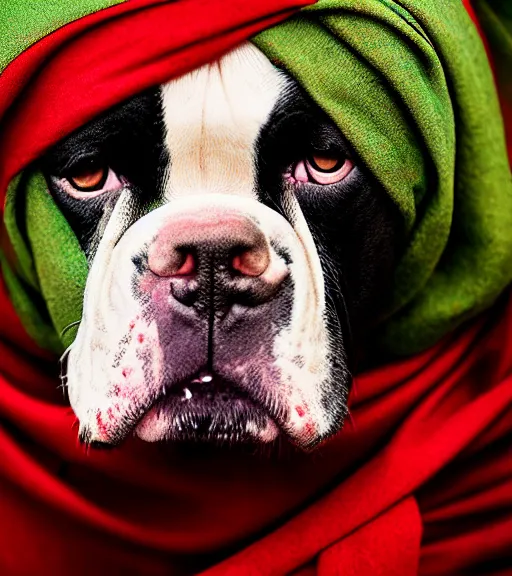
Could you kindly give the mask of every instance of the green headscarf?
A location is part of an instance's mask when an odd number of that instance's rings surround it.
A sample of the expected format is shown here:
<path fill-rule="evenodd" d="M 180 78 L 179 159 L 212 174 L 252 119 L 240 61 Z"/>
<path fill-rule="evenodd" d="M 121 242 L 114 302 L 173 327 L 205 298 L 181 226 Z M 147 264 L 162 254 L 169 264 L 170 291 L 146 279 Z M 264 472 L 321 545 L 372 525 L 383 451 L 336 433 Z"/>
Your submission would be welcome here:
<path fill-rule="evenodd" d="M 460 1 L 419 0 L 320 0 L 287 21 L 256 35 L 253 41 L 274 63 L 291 74 L 336 123 L 354 149 L 389 194 L 401 212 L 407 237 L 394 276 L 392 301 L 383 303 L 388 314 L 379 327 L 378 339 L 383 349 L 393 354 L 408 354 L 424 349 L 469 318 L 490 306 L 512 279 L 512 183 L 506 153 L 503 125 L 489 64 L 478 34 Z M 62 329 L 80 318 L 87 267 L 75 237 L 47 194 L 42 175 L 26 173 L 11 183 L 4 220 L 18 261 L 15 268 L 3 258 L 3 271 L 17 309 L 30 334 L 42 345 L 56 350 L 72 342 L 74 331 Z"/>

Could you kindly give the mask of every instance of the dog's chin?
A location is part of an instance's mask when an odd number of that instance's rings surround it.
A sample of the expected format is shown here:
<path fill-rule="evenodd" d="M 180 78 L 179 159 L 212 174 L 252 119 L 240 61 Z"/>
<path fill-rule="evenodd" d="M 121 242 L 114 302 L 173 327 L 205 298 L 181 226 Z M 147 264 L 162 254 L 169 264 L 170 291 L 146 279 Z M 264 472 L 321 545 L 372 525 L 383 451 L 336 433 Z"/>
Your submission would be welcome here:
<path fill-rule="evenodd" d="M 250 444 L 272 443 L 279 435 L 279 428 L 263 407 L 259 405 L 244 392 L 231 383 L 217 377 L 208 375 L 191 381 L 186 381 L 165 392 L 154 402 L 135 428 L 135 434 L 141 439 L 148 442 L 162 441 L 207 443 L 217 445 Z"/>

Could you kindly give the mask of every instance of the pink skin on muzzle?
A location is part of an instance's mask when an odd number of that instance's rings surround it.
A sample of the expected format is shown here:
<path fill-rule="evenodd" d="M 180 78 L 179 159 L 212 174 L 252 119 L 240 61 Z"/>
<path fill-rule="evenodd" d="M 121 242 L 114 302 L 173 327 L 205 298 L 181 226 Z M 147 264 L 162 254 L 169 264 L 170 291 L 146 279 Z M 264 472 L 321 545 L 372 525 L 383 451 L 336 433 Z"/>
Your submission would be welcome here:
<path fill-rule="evenodd" d="M 189 212 L 171 220 L 163 226 L 148 251 L 148 267 L 157 277 L 169 277 L 176 276 L 193 278 L 197 271 L 199 252 L 203 246 L 209 246 L 213 251 L 216 247 L 229 251 L 224 263 L 235 274 L 244 277 L 250 282 L 250 278 L 258 278 L 270 288 L 277 288 L 288 275 L 288 270 L 281 260 L 271 257 L 271 250 L 264 235 L 255 223 L 249 218 L 229 209 L 205 212 L 199 207 L 197 211 Z"/>

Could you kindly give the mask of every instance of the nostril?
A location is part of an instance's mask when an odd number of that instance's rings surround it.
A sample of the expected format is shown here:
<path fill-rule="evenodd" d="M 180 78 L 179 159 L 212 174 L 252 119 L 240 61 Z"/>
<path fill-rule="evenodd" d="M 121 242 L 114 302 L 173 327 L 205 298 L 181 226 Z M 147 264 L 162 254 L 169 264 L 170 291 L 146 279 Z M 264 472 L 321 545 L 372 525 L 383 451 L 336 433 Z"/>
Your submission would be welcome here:
<path fill-rule="evenodd" d="M 194 274 L 196 270 L 196 259 L 191 249 L 167 247 L 155 244 L 150 248 L 148 255 L 148 264 L 151 271 L 157 275 L 162 277 L 179 276 L 188 276 Z"/>
<path fill-rule="evenodd" d="M 178 269 L 175 274 L 183 276 L 190 275 L 194 273 L 196 269 L 196 264 L 195 259 L 193 254 L 189 250 L 189 252 L 181 252 L 182 260 L 182 264 Z"/>
<path fill-rule="evenodd" d="M 230 264 L 232 269 L 246 276 L 251 276 L 255 277 L 260 276 L 267 270 L 270 262 L 270 253 L 265 245 L 261 246 L 246 248 L 239 248 L 232 253 Z"/>

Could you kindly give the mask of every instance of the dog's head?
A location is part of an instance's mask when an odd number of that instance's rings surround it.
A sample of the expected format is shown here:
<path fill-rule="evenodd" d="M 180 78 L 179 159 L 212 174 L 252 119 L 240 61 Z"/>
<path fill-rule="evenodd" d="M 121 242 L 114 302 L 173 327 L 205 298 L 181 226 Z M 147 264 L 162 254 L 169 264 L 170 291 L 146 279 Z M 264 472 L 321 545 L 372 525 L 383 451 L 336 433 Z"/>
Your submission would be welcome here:
<path fill-rule="evenodd" d="M 143 440 L 197 440 L 219 442 L 272 442 L 281 432 L 299 447 L 310 448 L 342 427 L 356 348 L 377 318 L 392 275 L 399 219 L 392 201 L 365 169 L 336 126 L 290 77 L 276 68 L 254 46 L 247 44 L 209 65 L 131 99 L 60 142 L 42 160 L 50 191 L 81 243 L 91 265 L 84 300 L 84 314 L 67 359 L 67 383 L 71 404 L 80 422 L 80 437 L 88 443 L 118 444 L 132 430 Z"/>

